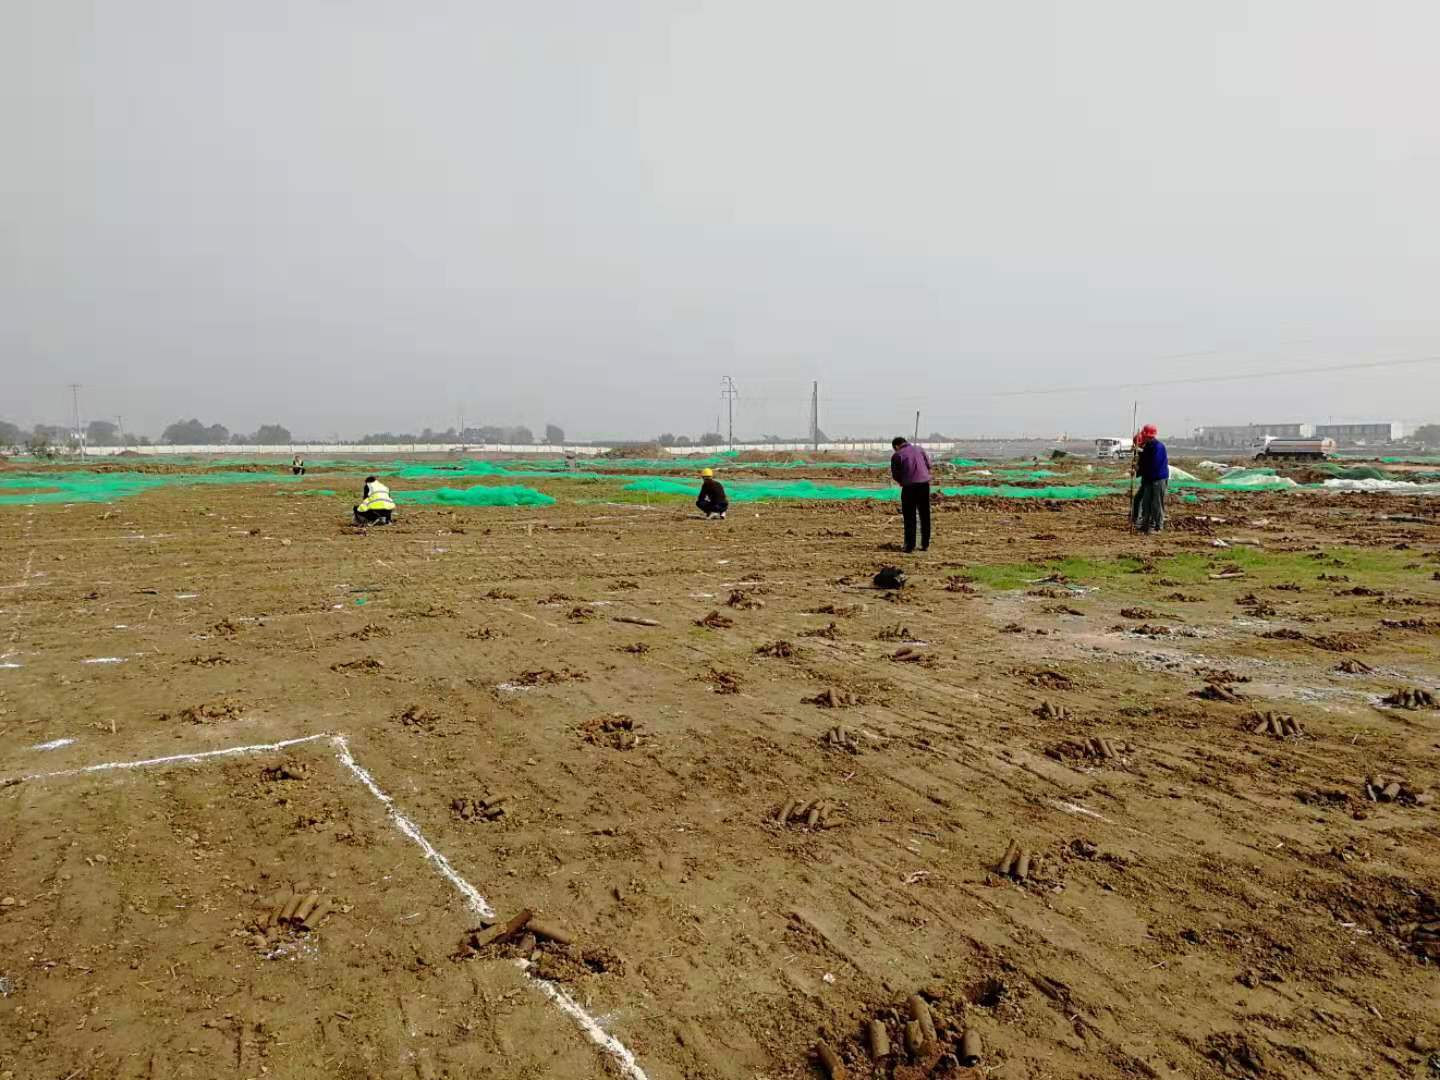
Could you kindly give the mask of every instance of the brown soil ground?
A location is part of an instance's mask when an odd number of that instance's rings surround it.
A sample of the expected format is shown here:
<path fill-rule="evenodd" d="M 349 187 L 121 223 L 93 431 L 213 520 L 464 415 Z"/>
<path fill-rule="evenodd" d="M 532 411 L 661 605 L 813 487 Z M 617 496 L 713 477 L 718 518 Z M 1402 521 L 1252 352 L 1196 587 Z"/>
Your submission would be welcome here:
<path fill-rule="evenodd" d="M 1182 508 L 1164 537 L 1131 536 L 1117 500 L 1054 506 L 958 500 L 937 504 L 935 547 L 923 557 L 898 554 L 892 505 L 739 505 L 726 522 L 701 522 L 688 507 L 561 505 L 541 511 L 404 509 L 395 527 L 357 531 L 332 501 L 282 498 L 264 486 L 157 491 L 114 506 L 0 508 L 0 784 L 0 838 L 0 1076 L 9 1078 L 618 1077 L 620 1068 L 518 970 L 519 944 L 466 948 L 481 919 L 323 738 L 269 753 L 50 777 L 35 774 L 332 733 L 502 919 L 526 907 L 574 941 L 534 945 L 534 972 L 573 996 L 654 1080 L 820 1076 L 815 1044 L 829 1044 L 853 1077 L 1357 1077 L 1423 1075 L 1440 1044 L 1435 924 L 1440 900 L 1440 709 L 1384 706 L 1394 690 L 1440 690 L 1440 504 L 1365 497 L 1252 496 Z M 334 905 L 317 928 L 265 926 L 267 914 L 295 888 Z M 937 1038 L 917 1055 L 903 1051 L 909 997 L 928 999 Z M 895 1053 L 872 1065 L 860 1032 L 870 1019 L 883 1022 Z M 911 582 L 896 595 L 869 586 L 883 563 L 903 563 Z M 996 872 L 1012 840 L 1032 853 L 1026 881 Z M 815 825 L 775 820 L 787 802 L 828 802 Z M 1270 712 L 1296 719 L 1300 735 L 1252 730 Z M 1368 798 L 1366 777 L 1398 778 L 1391 800 Z M 957 1062 L 964 1029 L 983 1043 L 975 1066 Z M 500 817 L 475 811 L 507 794 Z"/>

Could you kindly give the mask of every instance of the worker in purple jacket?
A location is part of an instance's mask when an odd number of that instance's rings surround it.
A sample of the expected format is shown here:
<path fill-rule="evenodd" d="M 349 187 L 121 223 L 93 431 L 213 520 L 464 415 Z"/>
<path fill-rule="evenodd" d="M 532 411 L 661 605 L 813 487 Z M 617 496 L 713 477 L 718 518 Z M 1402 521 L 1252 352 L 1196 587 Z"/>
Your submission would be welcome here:
<path fill-rule="evenodd" d="M 904 521 L 904 551 L 909 554 L 915 550 L 917 516 L 919 521 L 920 543 L 921 550 L 928 550 L 931 534 L 930 505 L 931 462 L 923 448 L 909 443 L 904 437 L 897 437 L 891 442 L 894 449 L 891 461 L 892 476 L 901 489 L 901 504 Z"/>
<path fill-rule="evenodd" d="M 1165 516 L 1165 501 L 1170 473 L 1166 446 L 1158 439 L 1158 430 L 1155 425 L 1146 425 L 1135 435 L 1134 444 L 1137 450 L 1135 469 L 1140 484 L 1132 505 L 1132 524 L 1143 533 L 1163 531 Z"/>

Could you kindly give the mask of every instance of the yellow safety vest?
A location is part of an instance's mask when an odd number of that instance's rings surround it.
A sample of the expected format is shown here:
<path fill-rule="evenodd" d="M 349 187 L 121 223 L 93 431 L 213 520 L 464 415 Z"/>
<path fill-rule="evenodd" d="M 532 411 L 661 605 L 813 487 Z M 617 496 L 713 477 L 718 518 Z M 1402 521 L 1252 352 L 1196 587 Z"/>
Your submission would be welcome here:
<path fill-rule="evenodd" d="M 370 485 L 370 493 L 358 504 L 357 509 L 362 512 L 373 510 L 393 510 L 397 507 L 390 495 L 388 487 L 381 483 L 375 482 Z"/>

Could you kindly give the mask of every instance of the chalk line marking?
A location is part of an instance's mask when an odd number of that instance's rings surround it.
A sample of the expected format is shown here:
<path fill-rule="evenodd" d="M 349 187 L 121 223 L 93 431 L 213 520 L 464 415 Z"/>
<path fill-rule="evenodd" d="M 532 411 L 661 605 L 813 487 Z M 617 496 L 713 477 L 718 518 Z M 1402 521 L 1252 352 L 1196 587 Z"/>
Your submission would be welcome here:
<path fill-rule="evenodd" d="M 485 919 L 493 919 L 496 915 L 477 889 L 458 874 L 445 856 L 432 846 L 414 822 L 399 811 L 392 797 L 380 788 L 369 772 L 357 763 L 344 735 L 336 735 L 331 738 L 340 763 L 353 773 L 378 801 L 384 805 L 387 816 L 398 830 L 418 846 L 427 860 L 433 863 L 441 875 L 459 891 L 474 914 Z"/>
<path fill-rule="evenodd" d="M 544 996 L 575 1021 L 590 1040 L 616 1061 L 625 1075 L 633 1080 L 648 1080 L 647 1075 L 636 1060 L 632 1052 L 619 1040 L 605 1031 L 597 1019 L 587 1012 L 567 993 L 558 985 L 534 975 L 529 970 L 530 964 L 529 960 L 519 959 L 514 962 L 525 977 L 537 987 Z"/>
<path fill-rule="evenodd" d="M 399 812 L 392 797 L 380 788 L 368 771 L 355 760 L 344 735 L 331 737 L 338 758 L 385 807 L 392 824 L 419 847 L 425 856 L 462 896 L 473 913 L 485 919 L 494 919 L 494 912 L 475 887 L 459 874 L 444 855 L 434 848 L 411 819 Z M 612 1058 L 630 1080 L 649 1080 L 631 1051 L 619 1040 L 605 1031 L 598 1021 L 557 985 L 532 974 L 528 961 L 520 960 L 515 963 L 521 972 L 546 998 L 574 1021 L 589 1040 Z"/>
<path fill-rule="evenodd" d="M 33 565 L 36 552 L 36 548 L 32 542 L 20 580 L 10 587 L 23 592 L 28 587 L 33 576 Z M 20 605 L 16 610 L 9 638 L 9 644 L 13 646 L 19 639 L 24 608 Z M 28 504 L 22 543 L 31 542 L 33 529 L 35 506 L 33 501 Z"/>
<path fill-rule="evenodd" d="M 59 738 L 51 741 L 33 745 L 29 749 L 37 751 L 47 751 L 57 749 L 75 743 L 77 739 L 71 738 Z"/>
<path fill-rule="evenodd" d="M 52 772 L 31 774 L 20 778 L 0 779 L 0 788 L 24 781 L 71 777 L 117 770 L 128 770 L 179 763 L 189 763 L 231 756 L 265 753 L 320 740 L 328 740 L 335 750 L 337 758 L 385 808 L 387 818 L 404 835 L 420 848 L 425 857 L 461 895 L 472 912 L 481 918 L 494 919 L 494 912 L 475 887 L 458 873 L 448 859 L 432 845 L 413 821 L 400 812 L 393 799 L 355 759 L 344 734 L 321 733 L 272 743 L 246 745 L 195 753 L 172 755 L 126 762 L 111 762 Z M 545 998 L 573 1021 L 590 1042 L 610 1057 L 629 1080 L 650 1080 L 630 1049 L 603 1028 L 600 1022 L 559 986 L 532 973 L 528 960 L 515 961 L 520 972 Z"/>
<path fill-rule="evenodd" d="M 186 762 L 196 762 L 214 758 L 271 752 L 291 746 L 331 738 L 328 733 L 279 741 L 275 743 L 238 746 L 203 752 L 173 755 L 127 762 L 110 762 L 52 772 L 36 773 L 16 778 L 0 779 L 0 787 L 20 782 L 69 777 L 109 771 L 134 769 Z"/>

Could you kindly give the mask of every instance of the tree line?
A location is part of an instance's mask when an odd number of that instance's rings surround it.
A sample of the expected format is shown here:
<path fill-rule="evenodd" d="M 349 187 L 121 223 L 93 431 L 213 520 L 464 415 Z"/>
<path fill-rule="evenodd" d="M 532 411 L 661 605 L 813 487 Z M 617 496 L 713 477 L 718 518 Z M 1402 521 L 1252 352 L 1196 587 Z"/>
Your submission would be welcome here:
<path fill-rule="evenodd" d="M 165 428 L 157 442 L 162 445 L 290 445 L 296 441 L 287 427 L 277 423 L 265 424 L 250 433 L 232 432 L 223 424 L 206 424 L 196 418 L 178 420 Z M 466 428 L 458 432 L 453 428 L 437 432 L 427 427 L 421 434 L 383 432 L 367 434 L 357 441 L 361 445 L 406 444 L 444 444 L 471 443 L 532 445 L 537 443 L 534 433 L 526 426 L 484 426 Z M 8 421 L 0 420 L 0 447 L 61 448 L 77 443 L 74 430 L 67 426 L 38 424 L 28 430 Z M 84 441 L 87 446 L 143 446 L 156 445 L 151 438 L 121 431 L 115 422 L 94 419 L 85 426 Z M 565 431 L 556 424 L 546 424 L 543 443 L 555 445 L 565 442 Z"/>

